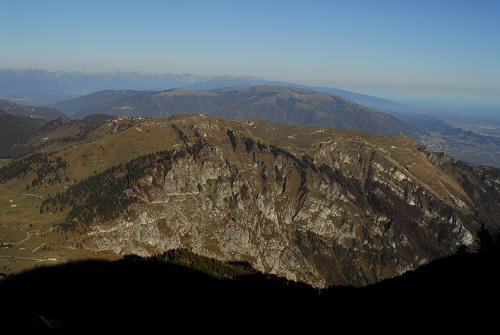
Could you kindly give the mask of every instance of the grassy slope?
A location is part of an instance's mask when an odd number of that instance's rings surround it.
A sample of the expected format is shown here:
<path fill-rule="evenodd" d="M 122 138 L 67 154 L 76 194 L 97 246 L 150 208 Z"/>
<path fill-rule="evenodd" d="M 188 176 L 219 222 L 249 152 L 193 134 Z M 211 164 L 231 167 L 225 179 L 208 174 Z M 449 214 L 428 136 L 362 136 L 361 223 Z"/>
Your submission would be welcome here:
<path fill-rule="evenodd" d="M 369 146 L 399 169 L 408 172 L 431 192 L 449 204 L 454 205 L 447 192 L 448 187 L 461 194 L 465 194 L 460 185 L 432 164 L 418 151 L 419 145 L 405 137 L 400 136 L 384 137 L 352 130 L 337 130 L 315 127 L 286 126 L 258 121 L 231 121 L 200 115 L 177 115 L 167 120 L 137 119 L 124 118 L 107 123 L 90 134 L 87 141 L 54 153 L 54 157 L 60 157 L 68 163 L 67 169 L 63 171 L 63 182 L 50 185 L 36 186 L 27 190 L 25 185 L 30 184 L 35 176 L 33 172 L 20 179 L 11 180 L 4 184 L 0 184 L 0 241 L 6 245 L 23 240 L 28 231 L 33 232 L 31 239 L 14 247 L 0 249 L 0 255 L 43 258 L 59 256 L 59 261 L 69 258 L 83 258 L 97 255 L 75 248 L 78 238 L 78 233 L 74 236 L 62 234 L 56 230 L 41 234 L 63 222 L 69 210 L 61 212 L 40 214 L 39 209 L 41 202 L 51 194 L 62 192 L 69 186 L 89 176 L 99 173 L 112 166 L 129 161 L 136 157 L 184 144 L 180 139 L 176 130 L 172 127 L 172 123 L 183 129 L 188 142 L 195 143 L 192 126 L 206 121 L 219 123 L 221 128 L 203 132 L 199 135 L 211 143 L 219 145 L 227 158 L 237 167 L 240 158 L 228 144 L 226 130 L 231 128 L 239 138 L 248 137 L 277 145 L 290 151 L 300 158 L 302 154 L 316 151 L 321 142 L 335 140 L 348 150 L 355 152 L 360 144 Z M 0 258 L 0 268 L 9 273 L 34 266 L 37 262 L 21 259 Z M 45 243 L 48 250 L 43 248 L 32 251 Z M 345 173 L 358 174 L 362 172 L 352 170 Z M 108 253 L 105 257 L 117 257 Z"/>
<path fill-rule="evenodd" d="M 0 159 L 0 168 L 10 163 L 11 159 Z"/>

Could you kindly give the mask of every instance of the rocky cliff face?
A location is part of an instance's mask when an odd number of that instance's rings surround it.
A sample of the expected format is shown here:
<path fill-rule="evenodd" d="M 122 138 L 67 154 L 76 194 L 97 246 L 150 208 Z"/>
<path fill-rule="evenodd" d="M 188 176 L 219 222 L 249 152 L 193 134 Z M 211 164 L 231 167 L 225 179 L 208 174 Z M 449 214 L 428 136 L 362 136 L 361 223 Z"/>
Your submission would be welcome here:
<path fill-rule="evenodd" d="M 464 165 L 455 172 L 440 158 L 403 136 L 384 137 L 353 131 L 335 131 L 323 128 L 281 126 L 265 122 L 229 121 L 201 115 L 184 115 L 165 120 L 147 119 L 135 128 L 147 134 L 149 129 L 161 127 L 179 137 L 178 144 L 172 145 L 172 159 L 155 164 L 134 187 L 125 191 L 133 203 L 115 219 L 108 221 L 96 220 L 89 226 L 85 246 L 95 250 L 110 250 L 123 254 L 151 255 L 174 248 L 187 248 L 199 254 L 223 260 L 248 261 L 258 270 L 321 287 L 332 285 L 364 285 L 403 273 L 429 261 L 450 254 L 462 245 L 473 248 L 477 231 L 483 226 L 497 230 L 498 224 L 491 211 L 499 212 L 500 180 L 498 170 L 491 169 L 482 178 L 480 169 Z"/>

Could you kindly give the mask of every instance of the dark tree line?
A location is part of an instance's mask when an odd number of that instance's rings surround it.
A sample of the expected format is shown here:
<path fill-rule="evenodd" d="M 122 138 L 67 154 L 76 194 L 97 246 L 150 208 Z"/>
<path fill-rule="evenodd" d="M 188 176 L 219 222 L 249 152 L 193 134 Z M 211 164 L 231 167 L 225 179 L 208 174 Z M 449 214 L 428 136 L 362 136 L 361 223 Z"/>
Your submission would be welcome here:
<path fill-rule="evenodd" d="M 61 183 L 61 176 L 60 172 L 66 169 L 68 165 L 66 161 L 65 161 L 60 157 L 56 157 L 55 159 L 51 159 L 41 160 L 37 166 L 36 173 L 36 178 L 34 178 L 31 185 L 33 186 L 40 185 L 44 182 L 44 180 L 48 179 L 47 182 L 52 183 L 57 181 L 57 182 Z"/>
<path fill-rule="evenodd" d="M 51 211 L 62 210 L 67 207 L 72 207 L 66 219 L 66 226 L 70 228 L 74 227 L 75 223 L 88 224 L 95 218 L 100 218 L 104 220 L 112 219 L 121 210 L 125 209 L 128 205 L 132 203 L 133 199 L 126 195 L 124 191 L 134 186 L 140 178 L 144 176 L 145 172 L 157 164 L 161 164 L 169 161 L 173 155 L 172 151 L 159 151 L 152 154 L 142 156 L 128 162 L 111 167 L 101 173 L 91 176 L 72 186 L 63 193 L 58 193 L 50 197 L 43 201 L 41 211 Z"/>
<path fill-rule="evenodd" d="M 236 138 L 233 131 L 228 129 L 227 132 L 227 134 L 231 142 L 233 150 L 234 152 L 236 149 L 236 144 L 237 146 Z"/>
<path fill-rule="evenodd" d="M 203 256 L 195 254 L 186 249 L 173 249 L 161 254 L 155 255 L 148 260 L 152 261 L 180 265 L 191 269 L 205 273 L 215 278 L 228 279 L 235 279 L 241 276 L 257 273 L 248 262 L 237 262 L 227 263 Z"/>
<path fill-rule="evenodd" d="M 51 158 L 51 154 L 45 153 L 36 153 L 26 157 L 12 162 L 4 167 L 0 168 L 0 183 L 4 183 L 12 179 L 25 177 L 30 171 L 35 170 L 36 176 L 32 182 L 32 186 L 40 185 L 46 176 L 52 176 L 51 180 L 56 180 L 60 181 L 60 177 L 59 172 L 67 168 L 67 162 L 60 157 Z"/>
<path fill-rule="evenodd" d="M 47 154 L 37 153 L 32 155 L 31 155 L 22 159 L 14 161 L 5 166 L 0 169 L 0 183 L 4 183 L 9 180 L 19 177 L 24 177 L 31 169 L 32 164 L 37 163 L 45 159 L 46 159 Z"/>

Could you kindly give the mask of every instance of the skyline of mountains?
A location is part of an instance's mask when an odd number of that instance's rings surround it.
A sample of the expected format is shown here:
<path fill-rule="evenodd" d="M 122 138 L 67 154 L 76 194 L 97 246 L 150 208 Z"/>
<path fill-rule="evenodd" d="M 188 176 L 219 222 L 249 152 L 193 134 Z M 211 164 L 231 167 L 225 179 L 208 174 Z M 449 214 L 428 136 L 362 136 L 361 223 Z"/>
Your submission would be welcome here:
<path fill-rule="evenodd" d="M 208 91 L 198 91 L 182 89 L 172 89 L 164 91 L 116 90 L 101 91 L 56 103 L 49 107 L 32 107 L 19 105 L 5 100 L 0 100 L 0 104 L 19 114 L 34 117 L 46 117 L 51 119 L 64 114 L 74 118 L 82 118 L 89 114 L 129 115 L 159 117 L 167 117 L 176 113 L 205 113 L 226 118 L 263 120 L 304 125 L 322 125 L 334 128 L 343 128 L 347 127 L 386 135 L 402 133 L 436 151 L 448 152 L 457 158 L 473 164 L 500 166 L 500 137 L 491 136 L 470 130 L 459 128 L 430 115 L 401 112 L 392 112 L 396 117 L 370 109 L 341 97 L 297 87 L 263 85 L 244 89 L 225 88 Z"/>
<path fill-rule="evenodd" d="M 15 116 L 4 112 L 0 110 L 0 153 L 10 150 L 11 146 L 25 140 L 35 133 L 43 124 L 46 120 L 38 118 L 32 118 L 24 116 Z"/>
<path fill-rule="evenodd" d="M 75 117 L 91 114 L 136 115 L 158 117 L 166 117 L 175 113 L 206 113 L 216 116 L 240 119 L 256 119 L 293 124 L 310 125 L 322 125 L 335 128 L 349 127 L 361 130 L 383 134 L 404 134 L 436 151 L 448 152 L 457 158 L 473 164 L 500 166 L 500 137 L 490 136 L 457 127 L 430 115 L 403 112 L 382 113 L 337 96 L 301 88 L 284 86 L 259 86 L 245 89 L 224 89 L 209 91 L 196 91 L 181 89 L 173 89 L 165 91 L 142 91 L 130 90 L 114 91 L 108 90 L 61 102 L 52 106 Z M 305 100 L 299 101 L 301 94 Z M 329 99 L 336 99 L 325 103 Z"/>
<path fill-rule="evenodd" d="M 54 103 L 103 90 L 148 90 L 161 91 L 173 88 L 180 88 L 196 90 L 206 90 L 219 92 L 252 87 L 260 85 L 296 87 L 309 89 L 320 92 L 338 95 L 381 112 L 385 112 L 400 118 L 412 117 L 425 118 L 432 116 L 437 117 L 460 128 L 470 129 L 476 132 L 500 136 L 500 114 L 498 108 L 496 113 L 490 99 L 485 104 L 471 100 L 466 101 L 460 96 L 447 104 L 437 100 L 433 104 L 432 99 L 423 101 L 414 106 L 415 100 L 409 102 L 403 98 L 404 103 L 393 101 L 387 99 L 348 90 L 316 85 L 306 85 L 297 83 L 263 79 L 247 76 L 213 76 L 189 74 L 156 74 L 120 71 L 95 73 L 71 71 L 51 71 L 33 68 L 24 69 L 0 69 L 0 97 L 19 103 L 40 106 L 46 106 Z"/>
<path fill-rule="evenodd" d="M 91 73 L 72 71 L 51 71 L 33 68 L 26 69 L 0 69 L 0 96 L 19 103 L 46 106 L 63 100 L 104 90 L 154 90 L 159 91 L 174 88 L 182 88 L 194 90 L 222 91 L 239 89 L 262 85 L 299 87 L 341 96 L 372 108 L 398 111 L 407 107 L 397 102 L 351 91 L 315 85 L 311 86 L 281 81 L 268 80 L 247 76 L 214 76 L 187 74 L 150 74 L 138 72 L 113 72 Z"/>
<path fill-rule="evenodd" d="M 37 118 L 50 120 L 55 119 L 64 115 L 64 114 L 53 108 L 49 107 L 35 107 L 22 104 L 15 103 L 5 99 L 0 99 L 0 110 L 15 116 L 21 116 L 33 118 Z"/>
<path fill-rule="evenodd" d="M 321 125 L 333 128 L 351 128 L 384 134 L 396 134 L 401 132 L 411 134 L 417 131 L 413 126 L 384 113 L 380 113 L 341 97 L 300 88 L 280 86 L 266 86 L 262 85 L 244 89 L 225 90 L 221 92 L 200 91 L 181 89 L 172 89 L 164 91 L 108 91 L 98 92 L 90 95 L 52 105 L 65 113 L 76 118 L 81 118 L 91 114 L 100 114 L 138 116 L 147 116 L 157 118 L 165 118 L 177 113 L 202 113 L 227 118 L 265 120 L 287 124 L 314 125 Z"/>

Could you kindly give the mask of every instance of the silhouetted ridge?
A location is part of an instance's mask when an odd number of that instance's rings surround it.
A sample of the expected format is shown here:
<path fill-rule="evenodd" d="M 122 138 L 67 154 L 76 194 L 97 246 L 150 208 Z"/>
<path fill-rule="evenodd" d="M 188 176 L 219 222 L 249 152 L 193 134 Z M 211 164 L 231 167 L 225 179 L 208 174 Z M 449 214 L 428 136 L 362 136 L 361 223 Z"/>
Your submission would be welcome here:
<path fill-rule="evenodd" d="M 121 329 L 130 326 L 148 326 L 161 324 L 163 316 L 168 316 L 170 325 L 179 323 L 187 316 L 205 322 L 223 317 L 226 324 L 241 324 L 241 318 L 252 314 L 252 324 L 261 324 L 271 315 L 277 317 L 283 313 L 310 321 L 324 322 L 323 317 L 338 315 L 352 318 L 367 315 L 406 315 L 424 310 L 431 315 L 435 312 L 442 317 L 466 311 L 470 313 L 486 309 L 484 301 L 497 299 L 499 295 L 499 276 L 496 269 L 500 257 L 500 244 L 497 236 L 486 236 L 484 231 L 481 252 L 472 254 L 459 250 L 455 255 L 435 261 L 405 275 L 363 288 L 335 287 L 321 290 L 270 275 L 264 275 L 237 263 L 224 263 L 190 253 L 186 250 L 172 250 L 160 256 L 145 258 L 135 256 L 112 262 L 90 260 L 51 267 L 45 267 L 10 276 L 0 283 L 2 321 L 20 328 L 34 326 L 36 330 L 40 326 L 36 321 L 39 315 L 58 322 L 61 331 L 78 331 L 106 325 L 114 329 Z"/>

